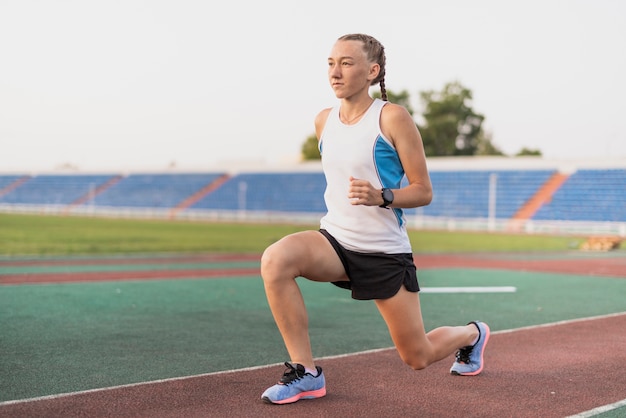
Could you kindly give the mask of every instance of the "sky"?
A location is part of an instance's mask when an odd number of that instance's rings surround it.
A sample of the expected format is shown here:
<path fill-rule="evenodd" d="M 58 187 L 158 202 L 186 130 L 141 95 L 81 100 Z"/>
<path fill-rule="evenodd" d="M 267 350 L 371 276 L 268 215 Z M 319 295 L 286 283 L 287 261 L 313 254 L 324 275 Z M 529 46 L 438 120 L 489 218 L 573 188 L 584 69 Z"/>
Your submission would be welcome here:
<path fill-rule="evenodd" d="M 473 92 L 473 109 L 485 116 L 484 129 L 491 134 L 493 143 L 510 156 L 524 147 L 542 151 L 544 158 L 562 159 L 626 158 L 626 2 L 619 0 L 530 0 L 522 2 L 495 0 L 385 0 L 248 1 L 161 0 L 0 0 L 0 171 L 54 170 L 69 166 L 80 170 L 209 169 L 215 165 L 244 162 L 278 165 L 298 160 L 303 141 L 314 133 L 313 120 L 320 110 L 338 103 L 327 80 L 327 57 L 338 36 L 359 31 L 374 36 L 385 46 L 387 57 L 386 88 L 394 92 L 408 91 L 417 114 L 423 109 L 419 92 L 442 89 L 447 82 L 458 81 Z"/>

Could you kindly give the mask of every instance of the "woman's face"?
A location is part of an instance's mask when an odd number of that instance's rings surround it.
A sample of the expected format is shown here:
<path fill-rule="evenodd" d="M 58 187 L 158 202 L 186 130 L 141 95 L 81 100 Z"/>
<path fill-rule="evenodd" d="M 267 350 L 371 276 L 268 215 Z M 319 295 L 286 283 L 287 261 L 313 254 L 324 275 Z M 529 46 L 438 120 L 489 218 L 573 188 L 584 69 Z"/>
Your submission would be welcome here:
<path fill-rule="evenodd" d="M 344 41 L 337 41 L 331 51 L 328 61 L 328 75 L 331 86 L 337 97 L 341 99 L 351 97 L 365 89 L 368 90 L 372 80 L 378 75 L 378 65 L 368 61 L 366 53 L 363 50 L 363 46 L 362 42 L 353 40 L 346 40 Z"/>

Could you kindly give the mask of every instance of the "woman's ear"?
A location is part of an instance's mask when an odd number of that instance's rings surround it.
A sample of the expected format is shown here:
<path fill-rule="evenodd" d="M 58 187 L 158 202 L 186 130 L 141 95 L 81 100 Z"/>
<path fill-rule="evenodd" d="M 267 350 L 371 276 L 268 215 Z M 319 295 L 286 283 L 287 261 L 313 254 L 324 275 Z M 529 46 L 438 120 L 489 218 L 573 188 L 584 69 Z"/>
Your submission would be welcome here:
<path fill-rule="evenodd" d="M 376 79 L 378 76 L 380 72 L 380 66 L 378 63 L 375 63 L 371 64 L 368 77 L 368 80 L 372 81 Z"/>

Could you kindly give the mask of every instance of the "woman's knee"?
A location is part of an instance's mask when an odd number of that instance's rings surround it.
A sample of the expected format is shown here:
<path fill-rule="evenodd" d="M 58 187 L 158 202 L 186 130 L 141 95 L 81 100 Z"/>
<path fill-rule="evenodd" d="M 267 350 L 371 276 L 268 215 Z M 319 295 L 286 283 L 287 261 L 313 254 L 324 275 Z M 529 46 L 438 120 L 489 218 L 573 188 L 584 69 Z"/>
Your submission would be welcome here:
<path fill-rule="evenodd" d="M 421 370 L 426 368 L 432 363 L 430 354 L 424 350 L 402 350 L 401 348 L 397 348 L 402 361 L 414 370 Z"/>
<path fill-rule="evenodd" d="M 428 367 L 431 363 L 423 359 L 418 357 L 419 358 L 412 359 L 408 361 L 405 361 L 406 364 L 414 370 L 422 370 Z"/>
<path fill-rule="evenodd" d="M 262 255 L 261 260 L 260 266 L 261 270 L 261 274 L 264 280 L 266 280 L 274 275 L 271 272 L 276 271 L 281 269 L 281 265 L 285 263 L 284 259 L 284 255 L 282 251 L 278 247 L 278 243 L 274 243 L 265 249 Z"/>
<path fill-rule="evenodd" d="M 266 248 L 261 257 L 261 274 L 265 282 L 274 281 L 279 281 L 285 278 L 295 278 L 297 274 L 295 272 L 297 268 L 293 255 L 293 251 L 290 251 L 288 240 L 284 238 Z"/>
<path fill-rule="evenodd" d="M 281 282 L 285 280 L 292 280 L 299 276 L 316 281 L 336 281 L 344 279 L 345 275 L 341 262 L 334 250 L 323 235 L 316 231 L 303 231 L 288 235 L 266 248 L 261 258 L 261 274 L 265 282 Z"/>

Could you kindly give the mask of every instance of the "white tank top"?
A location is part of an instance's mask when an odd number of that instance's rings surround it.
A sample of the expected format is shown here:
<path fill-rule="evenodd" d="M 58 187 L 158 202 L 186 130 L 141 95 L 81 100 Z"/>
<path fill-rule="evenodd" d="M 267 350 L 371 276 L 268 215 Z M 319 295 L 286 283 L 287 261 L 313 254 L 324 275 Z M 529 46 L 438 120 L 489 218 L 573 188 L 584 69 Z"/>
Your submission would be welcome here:
<path fill-rule="evenodd" d="M 399 253 L 411 253 L 411 247 L 406 228 L 406 223 L 403 211 L 399 208 L 387 209 L 374 206 L 352 205 L 348 197 L 349 177 L 367 180 L 375 187 L 396 189 L 400 187 L 404 172 L 397 152 L 392 144 L 382 133 L 380 127 L 380 117 L 382 109 L 386 102 L 377 98 L 361 119 L 355 125 L 346 125 L 339 119 L 339 106 L 332 108 L 329 114 L 319 142 L 323 168 L 327 185 L 324 196 L 328 212 L 320 221 L 320 227 L 327 230 L 342 246 L 353 251 L 369 253 L 375 252 L 392 254 Z"/>

